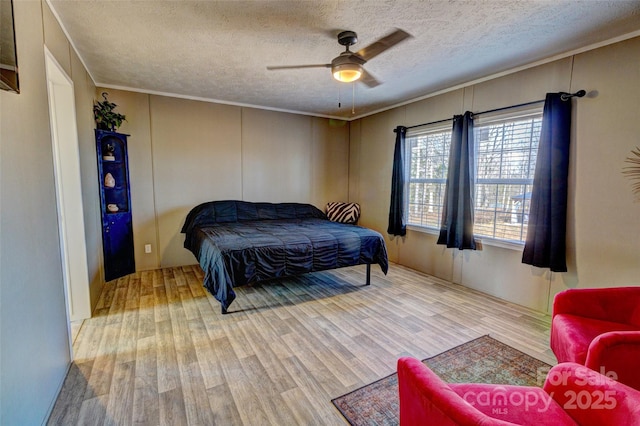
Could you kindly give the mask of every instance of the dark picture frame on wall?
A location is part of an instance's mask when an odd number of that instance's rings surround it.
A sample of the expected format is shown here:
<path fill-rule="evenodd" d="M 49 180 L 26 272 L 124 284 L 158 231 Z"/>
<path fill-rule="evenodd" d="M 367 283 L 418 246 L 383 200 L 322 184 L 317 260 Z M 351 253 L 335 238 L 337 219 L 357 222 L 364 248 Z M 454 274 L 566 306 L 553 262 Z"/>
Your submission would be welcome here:
<path fill-rule="evenodd" d="M 18 65 L 17 58 L 14 21 L 13 8 L 13 0 L 0 0 L 0 89 L 19 93 Z"/>

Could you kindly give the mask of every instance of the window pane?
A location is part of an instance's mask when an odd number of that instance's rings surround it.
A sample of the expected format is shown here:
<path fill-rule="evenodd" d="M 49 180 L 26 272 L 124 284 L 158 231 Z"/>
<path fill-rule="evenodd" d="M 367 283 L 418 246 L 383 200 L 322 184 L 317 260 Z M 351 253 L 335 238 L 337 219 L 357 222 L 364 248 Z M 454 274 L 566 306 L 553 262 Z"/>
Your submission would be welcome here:
<path fill-rule="evenodd" d="M 541 126 L 541 118 L 537 117 L 514 121 L 485 125 L 478 129 L 477 133 L 478 137 L 477 166 L 477 176 L 486 179 L 533 179 L 535 168 L 535 161 Z"/>
<path fill-rule="evenodd" d="M 407 137 L 410 165 L 408 191 L 408 224 L 439 229 L 442 210 L 444 188 L 446 181 L 451 132 L 450 130 L 438 130 L 436 131 L 424 131 Z"/>
<path fill-rule="evenodd" d="M 409 214 L 408 223 L 422 226 L 438 228 L 439 226 L 443 201 L 444 183 L 410 183 L 409 188 Z"/>
<path fill-rule="evenodd" d="M 488 184 L 477 184 L 476 189 L 476 203 L 474 227 L 474 233 L 479 236 L 485 236 L 500 239 L 522 241 L 525 235 L 530 201 L 530 185 Z"/>

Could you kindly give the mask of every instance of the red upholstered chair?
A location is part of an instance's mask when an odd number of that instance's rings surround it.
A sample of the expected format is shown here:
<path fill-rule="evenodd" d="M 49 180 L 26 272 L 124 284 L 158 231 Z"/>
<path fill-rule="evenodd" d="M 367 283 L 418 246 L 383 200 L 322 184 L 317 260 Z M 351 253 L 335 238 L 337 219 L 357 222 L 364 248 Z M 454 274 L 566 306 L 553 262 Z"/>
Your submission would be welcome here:
<path fill-rule="evenodd" d="M 554 299 L 552 315 L 551 337 L 550 346 L 559 362 L 575 362 L 610 376 L 636 389 L 640 389 L 640 287 L 619 287 L 615 288 L 581 289 L 569 289 L 557 294 Z"/>
<path fill-rule="evenodd" d="M 489 426 L 506 425 L 613 425 L 640 426 L 640 392 L 577 363 L 561 363 L 550 370 L 543 388 L 523 386 L 484 384 L 447 384 L 420 361 L 413 358 L 405 357 L 398 360 L 398 377 L 400 404 L 400 426 L 422 425 L 455 426 L 485 425 Z"/>

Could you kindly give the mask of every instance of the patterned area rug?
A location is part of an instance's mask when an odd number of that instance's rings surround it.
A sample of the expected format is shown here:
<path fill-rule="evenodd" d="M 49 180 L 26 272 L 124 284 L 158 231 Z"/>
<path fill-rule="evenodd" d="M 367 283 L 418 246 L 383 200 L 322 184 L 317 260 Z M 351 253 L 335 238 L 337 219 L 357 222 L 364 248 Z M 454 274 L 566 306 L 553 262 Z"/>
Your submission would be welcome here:
<path fill-rule="evenodd" d="M 487 335 L 468 342 L 428 359 L 423 360 L 434 372 L 446 382 L 471 383 L 485 383 L 541 386 L 547 371 L 551 366 L 520 351 L 494 339 Z M 334 404 L 352 426 L 366 425 L 370 426 L 395 425 L 399 423 L 399 409 L 397 373 L 384 378 L 332 400 Z"/>

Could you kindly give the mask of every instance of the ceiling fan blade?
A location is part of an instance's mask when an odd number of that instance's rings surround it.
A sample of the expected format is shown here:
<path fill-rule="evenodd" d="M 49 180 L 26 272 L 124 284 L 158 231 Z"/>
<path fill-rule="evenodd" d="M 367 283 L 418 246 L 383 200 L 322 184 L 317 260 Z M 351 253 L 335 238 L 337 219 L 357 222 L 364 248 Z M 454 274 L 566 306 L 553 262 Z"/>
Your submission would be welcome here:
<path fill-rule="evenodd" d="M 373 88 L 383 83 L 379 81 L 373 76 L 365 70 L 363 68 L 362 73 L 362 74 L 359 80 L 357 81 L 359 81 L 371 88 Z"/>
<path fill-rule="evenodd" d="M 371 59 L 376 56 L 406 39 L 412 37 L 410 34 L 400 29 L 396 29 L 395 31 L 356 52 L 356 54 L 366 61 Z"/>
<path fill-rule="evenodd" d="M 315 68 L 331 68 L 331 64 L 312 64 L 308 65 L 300 65 L 278 66 L 266 66 L 267 70 L 273 70 L 294 69 Z"/>

